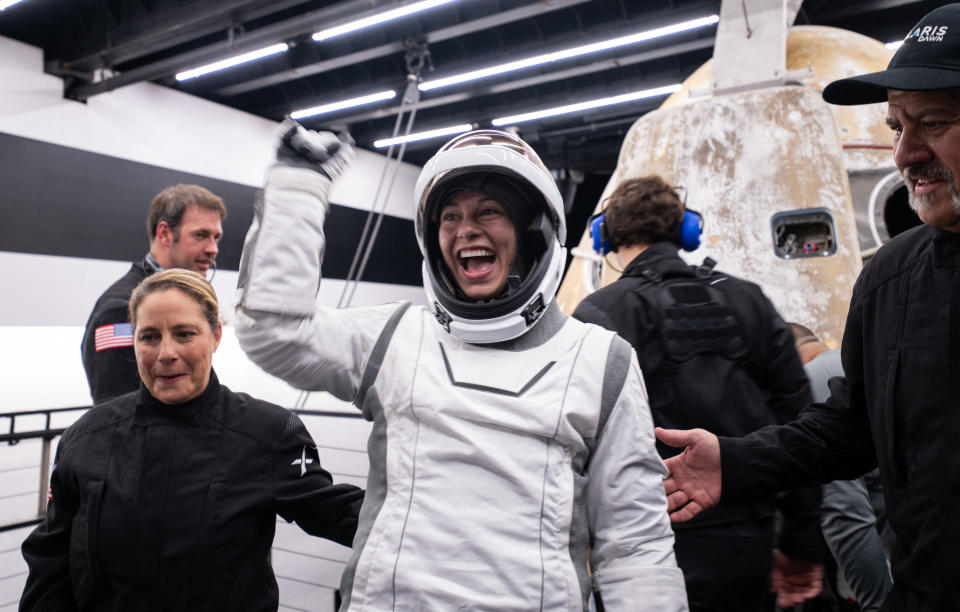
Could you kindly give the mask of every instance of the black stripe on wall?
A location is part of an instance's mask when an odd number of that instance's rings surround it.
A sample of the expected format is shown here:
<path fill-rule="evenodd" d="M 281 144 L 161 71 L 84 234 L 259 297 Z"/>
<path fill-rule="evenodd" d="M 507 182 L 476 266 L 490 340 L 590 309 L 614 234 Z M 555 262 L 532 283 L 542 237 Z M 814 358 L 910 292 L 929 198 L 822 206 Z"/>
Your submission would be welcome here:
<path fill-rule="evenodd" d="M 203 186 L 224 199 L 229 212 L 217 262 L 220 269 L 237 270 L 244 237 L 251 221 L 256 189 L 245 185 L 122 159 L 8 134 L 0 133 L 0 207 L 4 211 L 0 228 L 0 251 L 126 261 L 138 260 L 147 252 L 149 245 L 145 225 L 147 211 L 152 198 L 167 185 L 189 182 Z M 415 240 L 412 220 L 386 215 L 362 280 L 374 282 L 410 285 L 421 285 L 421 256 Z M 326 223 L 327 248 L 323 269 L 325 278 L 345 279 L 367 216 L 365 211 L 333 204 Z"/>

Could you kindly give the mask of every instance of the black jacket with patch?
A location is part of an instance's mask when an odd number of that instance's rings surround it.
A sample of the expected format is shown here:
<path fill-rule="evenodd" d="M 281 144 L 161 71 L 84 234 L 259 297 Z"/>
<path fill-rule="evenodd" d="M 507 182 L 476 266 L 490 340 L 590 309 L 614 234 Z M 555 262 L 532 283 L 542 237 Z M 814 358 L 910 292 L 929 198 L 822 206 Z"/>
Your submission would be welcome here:
<path fill-rule="evenodd" d="M 132 264 L 131 269 L 122 277 L 110 286 L 98 299 L 87 322 L 81 348 L 83 363 L 94 403 L 97 404 L 138 389 L 140 381 L 132 345 L 96 351 L 94 335 L 97 328 L 102 326 L 128 322 L 128 303 L 133 291 L 140 282 L 156 271 L 152 265 L 145 258 Z"/>
<path fill-rule="evenodd" d="M 28 537 L 21 548 L 30 570 L 20 611 L 52 610 L 207 611 L 277 611 L 278 587 L 268 556 L 273 540 L 277 515 L 297 523 L 304 531 L 350 546 L 364 492 L 351 484 L 332 485 L 330 476 L 321 466 L 314 442 L 298 417 L 284 408 L 221 387 L 214 373 L 204 394 L 181 405 L 161 405 L 144 388 L 92 408 L 65 432 L 58 447 L 46 519 Z"/>

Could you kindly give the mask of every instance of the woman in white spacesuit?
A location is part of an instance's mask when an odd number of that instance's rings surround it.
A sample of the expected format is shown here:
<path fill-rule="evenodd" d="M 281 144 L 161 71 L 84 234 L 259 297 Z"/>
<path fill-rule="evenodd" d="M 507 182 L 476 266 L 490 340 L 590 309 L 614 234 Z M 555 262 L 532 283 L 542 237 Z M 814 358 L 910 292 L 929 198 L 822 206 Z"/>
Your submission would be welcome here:
<path fill-rule="evenodd" d="M 276 163 L 268 173 L 262 206 L 257 206 L 241 262 L 237 332 L 243 349 L 260 367 L 302 389 L 328 391 L 355 404 L 374 425 L 368 444 L 370 466 L 367 491 L 352 557 L 342 577 L 343 611 L 585 610 L 591 589 L 599 591 L 607 610 L 687 610 L 683 578 L 676 566 L 662 483 L 665 470 L 656 452 L 645 388 L 632 348 L 610 332 L 563 316 L 554 300 L 565 260 L 563 201 L 548 171 L 528 144 L 506 133 L 482 129 L 453 138 L 426 164 L 416 184 L 416 235 L 424 257 L 423 276 L 430 309 L 402 303 L 340 310 L 317 307 L 328 188 L 352 157 L 352 149 L 331 134 L 310 132 L 290 122 L 283 127 Z"/>

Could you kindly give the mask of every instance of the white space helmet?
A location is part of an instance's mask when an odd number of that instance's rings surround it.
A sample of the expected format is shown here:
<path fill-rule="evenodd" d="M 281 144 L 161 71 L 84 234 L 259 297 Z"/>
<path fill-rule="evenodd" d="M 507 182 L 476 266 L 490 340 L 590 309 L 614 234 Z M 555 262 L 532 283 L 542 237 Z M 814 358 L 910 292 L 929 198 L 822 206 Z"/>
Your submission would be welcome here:
<path fill-rule="evenodd" d="M 534 325 L 555 296 L 566 259 L 566 250 L 563 246 L 566 236 L 563 200 L 552 176 L 532 148 L 518 137 L 497 130 L 476 130 L 455 137 L 440 149 L 426 164 L 420 174 L 415 187 L 416 214 L 415 229 L 419 246 L 423 255 L 423 280 L 429 304 L 439 324 L 454 337 L 469 343 L 492 343 L 519 337 Z M 485 192 L 503 205 L 516 228 L 517 256 L 506 285 L 500 293 L 488 299 L 473 300 L 463 294 L 444 262 L 438 240 L 440 210 L 453 195 L 465 190 Z"/>

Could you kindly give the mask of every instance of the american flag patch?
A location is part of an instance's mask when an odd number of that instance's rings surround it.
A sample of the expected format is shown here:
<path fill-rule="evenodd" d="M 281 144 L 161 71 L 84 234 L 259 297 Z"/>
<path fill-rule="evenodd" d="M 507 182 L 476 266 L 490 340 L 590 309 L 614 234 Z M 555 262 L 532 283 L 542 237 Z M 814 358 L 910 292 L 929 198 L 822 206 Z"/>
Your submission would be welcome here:
<path fill-rule="evenodd" d="M 133 331 L 131 323 L 117 323 L 115 324 L 103 325 L 95 329 L 95 351 L 98 352 L 108 349 L 133 346 Z"/>

